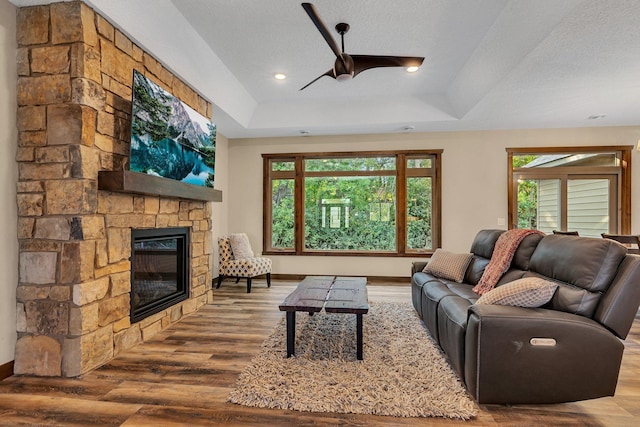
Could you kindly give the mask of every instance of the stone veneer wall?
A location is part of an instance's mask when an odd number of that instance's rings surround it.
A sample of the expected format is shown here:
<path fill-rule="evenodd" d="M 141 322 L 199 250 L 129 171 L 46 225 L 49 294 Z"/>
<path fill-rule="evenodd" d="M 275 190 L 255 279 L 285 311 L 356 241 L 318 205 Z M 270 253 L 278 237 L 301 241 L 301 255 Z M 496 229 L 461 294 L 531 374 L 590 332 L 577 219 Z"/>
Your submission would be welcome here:
<path fill-rule="evenodd" d="M 17 98 L 19 139 L 16 159 L 19 165 L 18 193 L 20 262 L 17 295 L 17 340 L 14 373 L 48 376 L 76 376 L 104 364 L 120 352 L 143 341 L 207 303 L 211 296 L 212 267 L 211 203 L 98 191 L 97 178 L 99 170 L 120 170 L 126 166 L 129 152 L 132 70 L 137 70 L 148 76 L 203 115 L 211 117 L 211 105 L 84 3 L 67 2 L 19 9 L 17 18 L 18 62 Z M 161 228 L 174 226 L 191 227 L 191 298 L 135 324 L 130 323 L 130 282 L 131 228 Z"/>

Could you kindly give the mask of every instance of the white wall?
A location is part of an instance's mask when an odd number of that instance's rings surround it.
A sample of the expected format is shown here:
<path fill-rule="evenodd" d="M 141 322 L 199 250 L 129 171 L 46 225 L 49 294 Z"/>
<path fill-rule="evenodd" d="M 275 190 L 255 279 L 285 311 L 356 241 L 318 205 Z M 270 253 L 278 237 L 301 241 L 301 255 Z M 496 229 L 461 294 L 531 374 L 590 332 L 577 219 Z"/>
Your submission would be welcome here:
<path fill-rule="evenodd" d="M 247 232 L 255 251 L 262 246 L 262 153 L 356 151 L 403 149 L 443 149 L 442 166 L 442 247 L 452 251 L 468 251 L 473 238 L 478 230 L 485 228 L 507 228 L 497 225 L 499 218 L 507 219 L 507 147 L 569 146 L 588 145 L 636 145 L 640 137 L 640 127 L 553 129 L 431 133 L 252 139 L 233 139 L 229 141 L 229 189 L 227 197 L 229 204 L 229 232 Z M 273 274 L 315 274 L 393 276 L 409 276 L 412 258 L 309 256 L 270 256 L 274 261 Z M 640 153 L 634 149 L 632 159 L 632 233 L 640 233 Z"/>
<path fill-rule="evenodd" d="M 229 144 L 227 138 L 218 133 L 216 140 L 216 156 L 215 173 L 214 188 L 222 191 L 222 202 L 212 202 L 212 227 L 213 249 L 213 275 L 214 279 L 218 275 L 219 253 L 217 243 L 218 237 L 228 233 L 228 227 L 229 217 L 228 213 L 229 183 L 229 154 L 228 150 Z M 215 111 L 213 120 L 215 123 Z"/>
<path fill-rule="evenodd" d="M 16 32 L 16 8 L 6 0 L 0 0 L 0 200 L 3 206 L 0 210 L 0 317 L 0 365 L 13 361 L 16 338 L 16 289 L 18 281 L 17 209 L 16 204 L 17 164 L 15 160 L 17 139 L 16 116 L 16 81 L 17 77 L 16 60 L 17 49 Z"/>

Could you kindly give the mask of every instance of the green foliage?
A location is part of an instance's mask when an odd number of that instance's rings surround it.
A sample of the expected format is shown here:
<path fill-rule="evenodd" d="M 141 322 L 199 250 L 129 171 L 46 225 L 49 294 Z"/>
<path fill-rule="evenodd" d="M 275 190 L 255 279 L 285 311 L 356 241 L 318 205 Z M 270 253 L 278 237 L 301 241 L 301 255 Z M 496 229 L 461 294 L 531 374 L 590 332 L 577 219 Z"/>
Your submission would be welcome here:
<path fill-rule="evenodd" d="M 140 119 L 132 121 L 132 133 L 139 135 L 148 134 L 153 141 L 161 141 L 162 139 L 169 138 L 171 133 L 168 124 L 171 111 L 171 107 L 167 104 L 170 98 L 159 92 L 158 97 L 152 96 L 149 92 L 150 89 L 140 83 L 134 86 L 136 102 L 133 103 L 132 115 Z"/>
<path fill-rule="evenodd" d="M 518 228 L 531 229 L 537 229 L 538 191 L 538 180 L 519 180 L 518 185 L 517 197 L 518 201 L 518 211 L 517 215 L 518 221 Z M 537 158 L 537 155 L 522 155 L 513 157 L 513 168 L 515 169 L 523 167 Z"/>
<path fill-rule="evenodd" d="M 272 180 L 272 246 L 275 248 L 294 248 L 294 182 L 292 179 Z"/>

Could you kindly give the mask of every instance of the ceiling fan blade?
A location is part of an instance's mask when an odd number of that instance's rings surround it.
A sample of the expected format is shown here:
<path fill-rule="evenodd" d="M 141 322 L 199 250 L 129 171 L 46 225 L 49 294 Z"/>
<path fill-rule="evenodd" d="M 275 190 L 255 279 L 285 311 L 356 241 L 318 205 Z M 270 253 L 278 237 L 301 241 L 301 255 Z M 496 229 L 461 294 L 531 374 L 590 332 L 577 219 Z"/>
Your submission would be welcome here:
<path fill-rule="evenodd" d="M 302 6 L 325 40 L 337 58 L 341 58 L 344 65 L 344 61 L 341 56 L 342 53 L 334 39 L 333 39 L 325 25 L 319 16 L 313 4 L 309 3 L 301 3 Z"/>
<path fill-rule="evenodd" d="M 315 79 L 310 82 L 303 87 L 298 90 L 301 91 L 308 87 L 309 86 L 314 83 L 321 78 L 325 76 L 329 76 L 333 78 L 335 78 L 333 70 L 333 68 L 325 73 L 319 76 Z"/>
<path fill-rule="evenodd" d="M 386 56 L 366 55 L 350 55 L 354 62 L 354 76 L 368 69 L 382 67 L 398 67 L 421 66 L 425 57 Z"/>

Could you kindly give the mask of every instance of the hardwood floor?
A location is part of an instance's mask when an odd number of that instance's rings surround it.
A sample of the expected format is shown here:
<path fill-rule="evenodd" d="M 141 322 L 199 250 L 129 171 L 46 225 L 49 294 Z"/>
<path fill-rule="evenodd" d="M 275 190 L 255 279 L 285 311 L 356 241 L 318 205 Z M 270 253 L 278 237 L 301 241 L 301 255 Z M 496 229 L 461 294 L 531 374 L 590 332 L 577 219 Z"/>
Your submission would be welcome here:
<path fill-rule="evenodd" d="M 397 418 L 346 414 L 319 414 L 251 408 L 226 403 L 226 398 L 240 373 L 283 314 L 277 306 L 295 286 L 295 282 L 275 281 L 269 289 L 263 281 L 256 280 L 251 294 L 246 294 L 246 285 L 226 280 L 214 294 L 214 302 L 143 344 L 119 356 L 106 365 L 77 379 L 10 377 L 0 383 L 0 425 L 77 426 L 186 426 L 228 425 L 317 426 L 344 425 L 354 426 L 431 425 L 437 424 L 473 426 L 623 426 L 640 425 L 640 317 L 636 318 L 632 331 L 627 339 L 623 364 L 615 397 L 567 404 L 518 406 L 482 405 L 477 418 L 468 422 L 438 419 Z M 372 284 L 369 288 L 369 300 L 410 301 L 409 285 L 388 285 Z"/>

